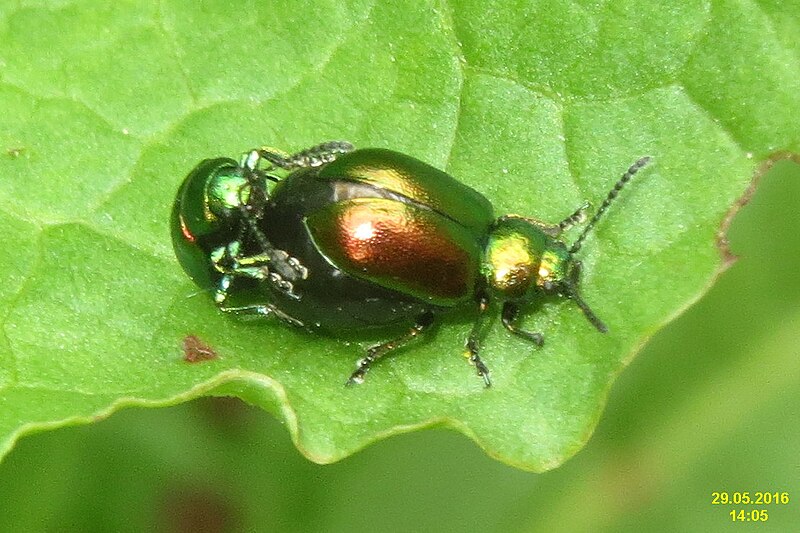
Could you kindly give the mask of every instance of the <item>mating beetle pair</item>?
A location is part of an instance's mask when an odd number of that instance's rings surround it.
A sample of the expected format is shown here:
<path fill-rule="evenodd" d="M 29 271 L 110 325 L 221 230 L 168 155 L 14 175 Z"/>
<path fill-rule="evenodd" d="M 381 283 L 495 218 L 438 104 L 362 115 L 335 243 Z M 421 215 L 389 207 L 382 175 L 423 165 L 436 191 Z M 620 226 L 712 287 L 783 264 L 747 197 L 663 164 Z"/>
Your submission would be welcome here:
<path fill-rule="evenodd" d="M 562 232 L 585 219 L 588 203 L 556 225 L 514 215 L 495 217 L 489 200 L 444 172 L 409 156 L 385 149 L 355 149 L 348 142 L 328 142 L 290 156 L 268 147 L 246 152 L 239 163 L 229 158 L 205 159 L 189 174 L 178 191 L 172 215 L 173 245 L 182 268 L 202 289 L 212 291 L 219 309 L 237 314 L 275 316 L 294 325 L 327 330 L 357 329 L 407 323 L 411 328 L 401 336 L 370 348 L 346 383 L 360 383 L 374 362 L 431 327 L 437 312 L 472 303 L 479 310 L 463 352 L 489 387 L 489 371 L 479 356 L 480 338 L 492 302 L 502 304 L 502 323 L 508 331 L 541 346 L 544 336 L 517 327 L 519 305 L 551 293 L 571 298 L 600 332 L 608 330 L 577 292 L 582 263 L 574 258 L 585 238 L 626 183 L 650 160 L 646 157 L 637 160 L 619 180 L 571 247 L 558 239 Z"/>

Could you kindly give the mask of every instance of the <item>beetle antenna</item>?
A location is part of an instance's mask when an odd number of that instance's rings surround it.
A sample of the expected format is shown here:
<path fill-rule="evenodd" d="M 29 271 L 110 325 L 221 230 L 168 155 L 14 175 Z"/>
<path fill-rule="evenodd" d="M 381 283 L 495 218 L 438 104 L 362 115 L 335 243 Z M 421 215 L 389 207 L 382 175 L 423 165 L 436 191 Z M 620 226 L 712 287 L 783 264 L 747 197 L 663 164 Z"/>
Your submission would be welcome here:
<path fill-rule="evenodd" d="M 597 211 L 569 250 L 570 255 L 574 254 L 580 250 L 582 243 L 601 217 L 616 198 L 619 193 L 623 188 L 641 168 L 648 164 L 651 159 L 648 155 L 641 158 L 632 165 L 628 169 L 609 192 L 607 196 Z M 595 326 L 602 325 L 583 302 L 575 295 L 578 304 L 590 320 Z"/>
<path fill-rule="evenodd" d="M 596 327 L 596 329 L 602 333 L 606 333 L 608 330 L 607 326 L 597 317 L 585 301 L 581 297 L 576 289 L 573 285 L 568 285 L 567 296 L 574 301 L 584 314 L 587 319 Z"/>

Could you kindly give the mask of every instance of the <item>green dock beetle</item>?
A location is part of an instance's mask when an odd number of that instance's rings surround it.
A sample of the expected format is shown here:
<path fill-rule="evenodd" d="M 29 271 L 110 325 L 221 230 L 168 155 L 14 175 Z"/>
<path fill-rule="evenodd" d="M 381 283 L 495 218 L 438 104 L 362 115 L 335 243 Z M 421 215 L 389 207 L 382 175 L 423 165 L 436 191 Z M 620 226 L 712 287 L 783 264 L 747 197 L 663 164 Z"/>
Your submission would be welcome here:
<path fill-rule="evenodd" d="M 515 215 L 495 217 L 491 203 L 483 196 L 442 171 L 409 156 L 385 149 L 357 149 L 347 142 L 328 142 L 292 155 L 266 147 L 245 153 L 239 162 L 228 158 L 205 159 L 190 173 L 178 190 L 171 221 L 174 249 L 181 266 L 198 286 L 213 293 L 218 308 L 230 313 L 276 317 L 297 326 L 331 331 L 408 324 L 407 333 L 369 348 L 347 383 L 360 383 L 374 362 L 422 333 L 432 325 L 438 312 L 465 305 L 477 306 L 477 316 L 466 341 L 464 354 L 489 387 L 489 371 L 479 356 L 480 336 L 493 303 L 501 310 L 501 322 L 508 331 L 541 346 L 543 334 L 522 329 L 515 325 L 520 305 L 552 293 L 572 299 L 595 328 L 604 333 L 608 330 L 578 293 L 581 264 L 575 257 L 586 237 L 626 183 L 650 160 L 647 156 L 636 161 L 617 182 L 573 244 L 568 245 L 558 238 L 567 228 L 585 221 L 588 203 L 555 225 Z"/>

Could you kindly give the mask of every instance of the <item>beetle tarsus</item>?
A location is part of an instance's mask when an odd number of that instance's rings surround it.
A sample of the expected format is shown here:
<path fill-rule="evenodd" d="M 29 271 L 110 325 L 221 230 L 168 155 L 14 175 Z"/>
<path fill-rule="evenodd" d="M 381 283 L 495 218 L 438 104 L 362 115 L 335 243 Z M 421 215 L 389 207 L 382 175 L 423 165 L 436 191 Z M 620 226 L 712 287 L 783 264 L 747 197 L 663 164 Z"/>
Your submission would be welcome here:
<path fill-rule="evenodd" d="M 363 375 L 363 374 L 358 375 L 354 375 L 357 374 L 355 372 L 353 376 L 352 374 L 349 379 L 345 382 L 345 386 L 347 387 L 351 387 L 362 384 L 364 380 Z"/>
<path fill-rule="evenodd" d="M 352 373 L 345 384 L 347 386 L 353 386 L 362 384 L 364 380 L 366 374 L 369 370 L 371 363 L 375 360 L 368 357 L 361 359 L 358 363 L 358 369 Z"/>
<path fill-rule="evenodd" d="M 210 259 L 215 269 L 224 275 L 216 292 L 215 299 L 218 304 L 225 300 L 229 286 L 234 278 L 247 278 L 261 281 L 267 280 L 278 290 L 295 299 L 300 299 L 300 295 L 294 292 L 294 286 L 293 281 L 307 279 L 309 270 L 297 259 L 288 255 L 286 251 L 270 248 L 257 255 L 245 256 L 240 253 L 241 241 L 234 241 L 226 246 L 217 248 L 211 252 Z"/>
<path fill-rule="evenodd" d="M 406 333 L 395 339 L 373 346 L 367 350 L 367 354 L 363 358 L 359 360 L 357 370 L 351 374 L 350 378 L 347 380 L 346 385 L 350 386 L 363 383 L 366 374 L 374 363 L 388 354 L 401 347 L 407 344 L 429 328 L 434 323 L 434 318 L 432 312 L 425 312 L 417 318 L 414 324 Z"/>
<path fill-rule="evenodd" d="M 308 276 L 308 269 L 296 258 L 289 255 L 286 251 L 273 248 L 268 252 L 270 264 L 272 266 L 271 270 L 276 271 L 281 277 L 291 281 L 295 281 L 299 279 L 306 279 Z"/>
<path fill-rule="evenodd" d="M 544 342 L 544 338 L 541 333 L 524 330 L 518 327 L 514 323 L 518 315 L 519 308 L 511 302 L 506 302 L 503 306 L 501 320 L 504 327 L 510 332 L 537 345 L 539 347 L 543 346 Z"/>
<path fill-rule="evenodd" d="M 475 353 L 470 355 L 469 359 L 470 363 L 476 367 L 477 373 L 483 380 L 486 388 L 490 388 L 492 385 L 489 370 L 480 358 L 477 353 Z"/>
<path fill-rule="evenodd" d="M 252 159 L 255 166 L 260 160 L 266 161 L 273 166 L 286 170 L 291 170 L 299 168 L 315 168 L 334 161 L 339 155 L 350 152 L 354 149 L 353 145 L 346 141 L 328 141 L 293 154 L 288 154 L 282 151 L 267 147 L 256 150 L 257 156 L 248 155 L 248 162 Z"/>
<path fill-rule="evenodd" d="M 486 294 L 480 293 L 477 298 L 479 314 L 474 323 L 467 340 L 464 355 L 468 360 L 476 369 L 479 376 L 482 377 L 487 388 L 491 386 L 491 382 L 488 369 L 479 356 L 480 346 L 484 328 L 486 327 L 489 305 L 489 299 Z"/>
<path fill-rule="evenodd" d="M 490 373 L 488 368 L 478 355 L 478 348 L 476 344 L 468 340 L 467 344 L 467 348 L 464 353 L 464 355 L 467 359 L 469 363 L 476 367 L 477 375 L 482 378 L 486 387 L 488 388 L 492 385 L 490 377 Z"/>

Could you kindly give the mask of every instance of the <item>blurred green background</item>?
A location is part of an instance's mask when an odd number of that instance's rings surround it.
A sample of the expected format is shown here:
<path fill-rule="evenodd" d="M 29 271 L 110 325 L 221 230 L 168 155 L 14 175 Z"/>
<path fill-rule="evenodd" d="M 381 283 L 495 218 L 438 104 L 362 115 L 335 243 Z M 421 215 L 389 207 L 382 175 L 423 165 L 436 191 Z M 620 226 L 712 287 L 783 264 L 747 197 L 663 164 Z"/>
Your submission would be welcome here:
<path fill-rule="evenodd" d="M 319 466 L 308 461 L 295 450 L 285 429 L 266 413 L 230 399 L 207 399 L 168 409 L 124 411 L 94 425 L 44 433 L 24 438 L 0 466 L 0 531 L 78 530 L 87 531 L 226 531 L 249 530 L 280 531 L 643 531 L 791 531 L 800 525 L 800 309 L 800 167 L 783 162 L 766 175 L 750 204 L 737 217 L 728 235 L 739 260 L 698 303 L 654 338 L 617 380 L 598 429 L 585 449 L 559 469 L 538 475 L 515 470 L 489 458 L 465 437 L 445 429 L 422 431 L 383 441 L 335 465 Z M 789 505 L 749 506 L 711 505 L 712 491 L 790 492 Z M 767 523 L 731 523 L 730 509 L 768 509 Z"/>

